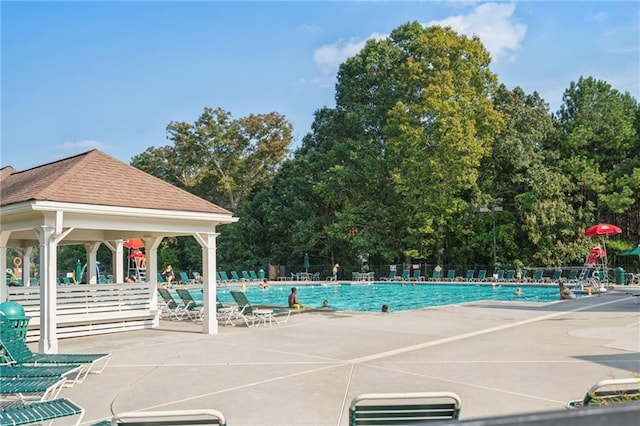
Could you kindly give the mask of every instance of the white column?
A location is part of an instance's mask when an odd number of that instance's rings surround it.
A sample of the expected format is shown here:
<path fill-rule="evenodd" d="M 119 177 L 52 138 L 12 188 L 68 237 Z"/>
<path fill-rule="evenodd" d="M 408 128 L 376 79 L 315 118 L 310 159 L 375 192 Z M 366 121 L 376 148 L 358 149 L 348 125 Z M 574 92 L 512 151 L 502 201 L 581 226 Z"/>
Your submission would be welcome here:
<path fill-rule="evenodd" d="M 123 248 L 123 244 L 125 240 L 119 239 L 121 240 L 107 241 L 102 242 L 110 249 L 112 256 L 112 272 L 114 279 L 115 283 L 125 283 L 124 269 Z"/>
<path fill-rule="evenodd" d="M 164 237 L 148 237 L 143 239 L 145 246 L 147 281 L 153 290 L 151 293 L 151 306 L 156 307 L 158 304 L 158 293 L 156 289 L 158 285 L 157 279 L 158 267 L 157 263 L 158 261 L 157 250 Z M 157 327 L 159 324 L 159 312 L 155 318 L 153 327 Z"/>
<path fill-rule="evenodd" d="M 95 243 L 90 243 L 84 244 L 87 256 L 86 260 L 87 282 L 89 284 L 98 284 L 96 265 L 97 255 L 97 251 L 101 245 L 100 241 Z"/>
<path fill-rule="evenodd" d="M 0 287 L 0 302 L 8 301 L 8 287 L 6 283 L 6 273 L 7 265 L 6 261 L 7 253 L 7 245 L 9 237 L 11 233 L 10 231 L 0 231 L 0 270 L 2 274 L 2 281 Z"/>
<path fill-rule="evenodd" d="M 112 254 L 112 265 L 114 265 L 114 271 L 113 269 L 114 278 L 115 283 L 121 283 L 125 282 L 124 271 L 124 251 L 123 246 L 124 240 L 115 240 L 115 249 Z"/>
<path fill-rule="evenodd" d="M 34 247 L 26 247 L 22 252 L 22 272 L 23 286 L 30 286 L 31 270 L 31 264 L 30 257 Z"/>
<path fill-rule="evenodd" d="M 218 334 L 218 324 L 216 316 L 216 291 L 217 287 L 216 278 L 216 239 L 219 234 L 215 233 L 209 233 L 205 234 L 194 234 L 195 238 L 202 247 L 203 279 L 203 301 L 204 307 L 203 334 Z"/>
<path fill-rule="evenodd" d="M 57 326 L 56 312 L 57 310 L 57 289 L 56 274 L 57 270 L 56 266 L 57 262 L 57 242 L 55 238 L 55 228 L 51 226 L 42 226 L 34 228 L 34 232 L 39 242 L 40 262 L 39 272 L 40 282 L 40 329 L 39 352 L 50 353 L 58 353 L 58 346 L 56 330 Z"/>

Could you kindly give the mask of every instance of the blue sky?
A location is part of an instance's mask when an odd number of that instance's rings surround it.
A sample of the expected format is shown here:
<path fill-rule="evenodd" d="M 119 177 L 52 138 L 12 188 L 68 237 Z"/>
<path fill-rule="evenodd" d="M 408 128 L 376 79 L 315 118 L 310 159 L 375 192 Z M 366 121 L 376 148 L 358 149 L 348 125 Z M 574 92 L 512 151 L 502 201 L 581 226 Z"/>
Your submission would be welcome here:
<path fill-rule="evenodd" d="M 357 53 L 367 39 L 384 37 L 394 28 L 410 21 L 448 25 L 461 33 L 479 36 L 493 56 L 491 68 L 510 89 L 520 85 L 526 92 L 539 91 L 554 113 L 561 105 L 564 90 L 581 76 L 590 76 L 609 82 L 614 88 L 640 99 L 640 3 L 607 1 L 593 2 L 473 2 L 469 1 L 357 2 L 149 2 L 33 2 L 1 1 L 1 135 L 0 166 L 10 165 L 20 170 L 96 148 L 126 162 L 149 147 L 167 145 L 165 126 L 172 121 L 195 121 L 206 106 L 228 110 L 235 118 L 274 111 L 285 115 L 294 126 L 295 147 L 310 129 L 315 109 L 334 106 L 334 89 L 337 66 L 348 57 Z"/>

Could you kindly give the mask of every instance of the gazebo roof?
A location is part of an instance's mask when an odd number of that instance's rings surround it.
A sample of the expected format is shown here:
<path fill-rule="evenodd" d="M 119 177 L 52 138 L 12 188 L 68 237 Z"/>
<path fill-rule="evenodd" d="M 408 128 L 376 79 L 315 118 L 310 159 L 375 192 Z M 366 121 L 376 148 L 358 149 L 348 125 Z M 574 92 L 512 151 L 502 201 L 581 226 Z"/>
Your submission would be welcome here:
<path fill-rule="evenodd" d="M 216 232 L 216 226 L 236 222 L 231 212 L 97 150 L 92 150 L 78 155 L 18 172 L 10 166 L 0 169 L 0 221 L 2 225 L 1 237 L 7 239 L 7 246 L 18 246 L 23 247 L 37 245 L 33 229 L 39 226 L 53 226 L 72 230 L 63 238 L 66 244 L 98 242 L 136 237 L 162 237 Z"/>
<path fill-rule="evenodd" d="M 229 211 L 209 202 L 97 150 L 92 150 L 84 153 L 23 171 L 17 171 L 10 166 L 2 168 L 0 172 L 0 207 L 28 201 L 48 201 L 96 205 L 214 213 L 231 215 Z"/>

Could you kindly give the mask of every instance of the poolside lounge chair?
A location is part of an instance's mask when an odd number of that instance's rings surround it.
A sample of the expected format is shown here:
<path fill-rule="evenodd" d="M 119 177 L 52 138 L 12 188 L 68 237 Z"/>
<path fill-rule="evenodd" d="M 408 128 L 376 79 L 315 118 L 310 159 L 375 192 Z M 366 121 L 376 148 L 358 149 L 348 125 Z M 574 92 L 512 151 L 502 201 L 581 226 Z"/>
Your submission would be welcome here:
<path fill-rule="evenodd" d="M 494 281 L 501 282 L 505 281 L 504 272 L 504 270 L 500 269 L 499 269 L 495 272 L 494 277 Z"/>
<path fill-rule="evenodd" d="M 396 280 L 396 270 L 390 270 L 388 276 L 386 277 L 381 277 L 381 281 L 392 281 Z"/>
<path fill-rule="evenodd" d="M 577 269 L 574 269 L 570 270 L 566 280 L 569 283 L 574 283 L 578 281 L 578 271 Z"/>
<path fill-rule="evenodd" d="M 608 379 L 602 380 L 593 385 L 586 393 L 584 398 L 580 400 L 568 401 L 567 408 L 576 408 L 591 405 L 599 405 L 615 403 L 628 402 L 640 399 L 640 378 L 625 378 L 623 379 Z"/>
<path fill-rule="evenodd" d="M 514 282 L 515 280 L 515 270 L 508 270 L 504 279 L 505 281 L 510 282 Z"/>
<path fill-rule="evenodd" d="M 486 273 L 487 271 L 483 269 L 484 270 L 479 270 L 478 275 L 474 280 L 474 281 L 479 282 L 485 282 L 486 280 Z"/>
<path fill-rule="evenodd" d="M 0 380 L 0 394 L 5 400 L 9 397 L 14 397 L 24 402 L 35 401 L 33 400 L 45 401 L 51 399 L 56 398 L 67 380 L 61 376 L 55 377 L 38 377 L 16 378 L 4 380 Z"/>
<path fill-rule="evenodd" d="M 238 305 L 237 317 L 243 320 L 248 327 L 255 325 L 256 321 L 264 323 L 268 320 L 270 324 L 273 319 L 276 323 L 287 323 L 291 313 L 291 309 L 258 309 L 253 307 L 243 292 L 233 290 L 229 292 Z M 251 325 L 249 324 L 249 320 L 251 320 Z"/>
<path fill-rule="evenodd" d="M 424 281 L 424 278 L 421 274 L 419 269 L 414 269 L 413 272 L 411 279 L 413 281 Z"/>
<path fill-rule="evenodd" d="M 410 424 L 421 424 L 426 421 L 449 420 L 454 420 L 459 418 L 461 403 L 459 396 L 452 392 L 417 392 L 413 393 L 392 393 L 364 394 L 357 396 L 352 400 L 349 410 L 350 415 L 349 426 L 364 425 L 387 425 Z"/>
<path fill-rule="evenodd" d="M 177 288 L 176 291 L 181 299 L 184 305 L 184 310 L 189 318 L 194 321 L 201 320 L 203 319 L 203 315 L 204 305 L 202 301 L 195 300 L 193 296 L 188 289 L 184 288 Z"/>
<path fill-rule="evenodd" d="M 440 271 L 437 270 L 433 270 L 432 272 L 432 276 L 429 278 L 426 279 L 429 281 L 436 281 L 440 280 Z"/>
<path fill-rule="evenodd" d="M 555 270 L 552 275 L 547 281 L 554 282 L 554 283 L 560 280 L 563 272 L 561 269 L 557 269 L 559 270 Z"/>
<path fill-rule="evenodd" d="M 220 271 L 219 274 L 220 279 L 219 281 L 226 284 L 227 284 L 234 281 L 228 277 L 225 271 Z"/>
<path fill-rule="evenodd" d="M 179 279 L 178 283 L 181 284 L 192 284 L 194 283 L 193 280 L 190 280 L 187 273 L 183 271 L 181 272 L 179 272 Z"/>
<path fill-rule="evenodd" d="M 0 345 L 2 346 L 5 356 L 9 358 L 11 364 L 21 365 L 38 364 L 79 364 L 83 365 L 83 370 L 77 374 L 76 382 L 81 383 L 89 373 L 97 374 L 102 373 L 110 360 L 111 354 L 107 353 L 93 354 L 55 354 L 33 353 L 18 332 L 5 320 L 3 316 L 0 316 Z M 94 371 L 95 365 L 102 362 L 101 368 Z"/>
<path fill-rule="evenodd" d="M 157 288 L 158 292 L 163 300 L 163 306 L 168 314 L 170 319 L 174 319 L 179 321 L 183 319 L 186 313 L 185 304 L 181 301 L 174 298 L 170 291 L 165 288 Z"/>
<path fill-rule="evenodd" d="M 531 280 L 531 282 L 535 282 L 539 283 L 543 281 L 544 277 L 543 278 L 544 271 L 542 270 L 536 270 Z"/>
<path fill-rule="evenodd" d="M 231 271 L 230 273 L 232 277 L 232 280 L 236 282 L 241 282 L 244 280 L 240 278 L 237 272 L 238 271 Z"/>
<path fill-rule="evenodd" d="M 219 411 L 211 409 L 202 409 L 200 410 L 184 410 L 162 411 L 134 412 L 129 412 L 116 414 L 112 419 L 98 424 L 111 425 L 152 425 L 156 426 L 195 425 L 213 425 L 226 426 L 226 417 Z"/>
<path fill-rule="evenodd" d="M 11 406 L 0 408 L 0 425 L 23 425 L 43 422 L 69 416 L 80 415 L 74 424 L 79 425 L 84 415 L 84 409 L 65 397 L 52 400 Z"/>
<path fill-rule="evenodd" d="M 474 277 L 475 271 L 472 269 L 466 271 L 465 281 L 469 282 L 474 281 Z"/>
<path fill-rule="evenodd" d="M 251 280 L 255 281 L 259 281 L 259 279 L 255 271 L 251 270 L 250 272 L 249 270 L 249 274 L 251 278 Z"/>
<path fill-rule="evenodd" d="M 396 280 L 402 281 L 405 282 L 410 280 L 410 271 L 408 270 L 403 270 L 401 277 L 397 277 Z"/>
<path fill-rule="evenodd" d="M 447 271 L 447 274 L 446 281 L 455 281 L 455 276 L 456 272 L 455 269 L 451 270 L 451 269 Z"/>
<path fill-rule="evenodd" d="M 248 282 L 253 280 L 249 274 L 248 271 L 244 270 L 242 272 L 241 270 L 242 277 L 244 281 Z"/>
<path fill-rule="evenodd" d="M 168 283 L 165 279 L 165 278 L 161 273 L 157 273 L 157 281 L 158 283 L 163 285 L 167 285 Z"/>
<path fill-rule="evenodd" d="M 0 378 L 5 379 L 43 377 L 58 377 L 66 379 L 65 380 L 64 386 L 72 386 L 75 382 L 78 375 L 82 369 L 82 366 L 78 364 L 72 365 L 37 365 L 33 366 L 21 365 L 2 365 L 0 369 Z"/>

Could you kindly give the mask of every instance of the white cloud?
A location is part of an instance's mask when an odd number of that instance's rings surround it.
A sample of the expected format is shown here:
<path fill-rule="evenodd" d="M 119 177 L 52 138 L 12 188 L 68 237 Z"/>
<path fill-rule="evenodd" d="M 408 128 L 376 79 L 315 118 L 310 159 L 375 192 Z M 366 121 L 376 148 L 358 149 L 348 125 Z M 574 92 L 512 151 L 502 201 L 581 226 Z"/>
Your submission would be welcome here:
<path fill-rule="evenodd" d="M 110 146 L 102 142 L 95 140 L 82 140 L 84 141 L 65 142 L 56 146 L 56 148 L 65 151 L 76 151 L 78 152 L 83 151 L 87 151 L 93 149 L 97 149 L 103 151 L 109 150 Z"/>
<path fill-rule="evenodd" d="M 329 73 L 334 71 L 348 58 L 356 55 L 365 45 L 368 40 L 381 40 L 386 38 L 388 34 L 373 33 L 370 36 L 363 40 L 352 39 L 347 42 L 340 40 L 332 44 L 322 46 L 314 50 L 313 55 L 313 59 L 317 66 L 325 73 Z"/>
<path fill-rule="evenodd" d="M 593 21 L 597 23 L 602 23 L 606 21 L 607 20 L 607 16 L 606 13 L 602 12 L 596 12 L 592 17 Z"/>
<path fill-rule="evenodd" d="M 494 59 L 508 57 L 510 53 L 519 49 L 526 33 L 527 27 L 523 24 L 515 22 L 513 16 L 515 9 L 515 3 L 485 3 L 476 7 L 468 14 L 452 16 L 441 20 L 428 22 L 425 26 L 437 25 L 450 27 L 457 32 L 469 36 L 477 35 Z"/>
<path fill-rule="evenodd" d="M 515 9 L 515 3 L 485 3 L 476 7 L 470 12 L 466 14 L 453 16 L 437 21 L 431 21 L 422 25 L 427 26 L 436 25 L 449 26 L 459 33 L 469 36 L 477 35 L 494 59 L 507 58 L 515 51 L 519 49 L 526 33 L 527 27 L 523 24 L 515 22 L 513 16 Z M 317 67 L 326 75 L 336 71 L 340 64 L 348 58 L 356 55 L 363 48 L 367 41 L 372 39 L 381 40 L 387 38 L 389 34 L 373 33 L 364 40 L 352 39 L 348 41 L 340 40 L 331 44 L 324 45 L 314 50 L 313 55 L 313 60 Z"/>

